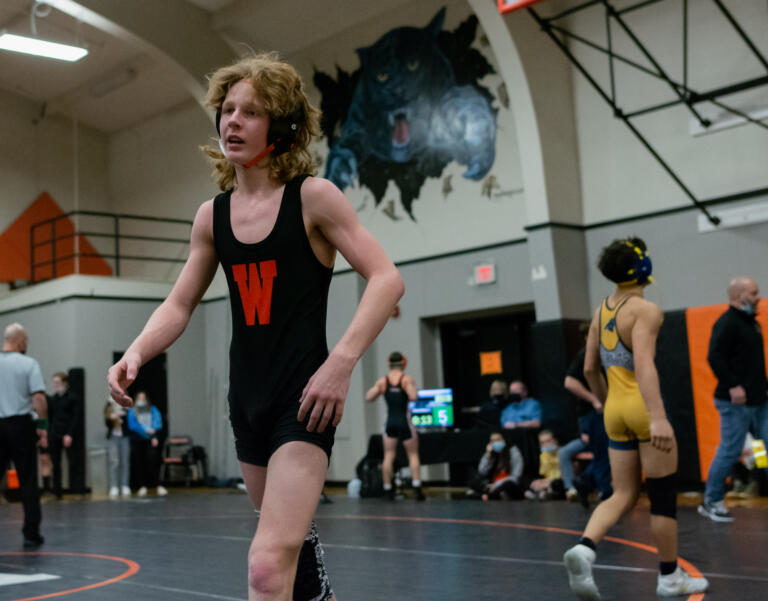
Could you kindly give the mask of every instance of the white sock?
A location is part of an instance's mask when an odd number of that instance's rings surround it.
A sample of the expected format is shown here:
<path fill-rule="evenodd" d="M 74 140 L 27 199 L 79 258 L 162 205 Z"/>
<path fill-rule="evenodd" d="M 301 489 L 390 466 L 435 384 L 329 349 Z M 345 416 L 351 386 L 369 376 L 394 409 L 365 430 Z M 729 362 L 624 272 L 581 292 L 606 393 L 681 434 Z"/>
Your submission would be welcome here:
<path fill-rule="evenodd" d="M 384 490 L 391 490 L 392 488 L 392 484 L 390 483 L 385 483 L 383 486 Z"/>
<path fill-rule="evenodd" d="M 421 481 L 419 480 L 413 480 L 412 483 L 413 487 L 421 487 Z"/>

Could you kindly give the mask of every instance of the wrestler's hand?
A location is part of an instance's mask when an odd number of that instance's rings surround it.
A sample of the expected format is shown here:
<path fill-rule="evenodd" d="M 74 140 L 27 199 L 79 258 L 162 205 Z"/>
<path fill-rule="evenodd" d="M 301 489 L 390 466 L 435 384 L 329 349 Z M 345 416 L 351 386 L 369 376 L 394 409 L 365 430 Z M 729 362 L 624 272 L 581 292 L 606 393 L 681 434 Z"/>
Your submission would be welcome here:
<path fill-rule="evenodd" d="M 136 378 L 141 362 L 140 356 L 134 352 L 126 352 L 120 360 L 109 369 L 107 379 L 111 398 L 123 407 L 133 407 L 133 401 L 131 397 L 127 395 L 127 389 Z"/>
<path fill-rule="evenodd" d="M 660 418 L 662 419 L 652 420 L 650 425 L 651 445 L 664 452 L 669 452 L 674 448 L 675 442 L 674 432 L 670 423 L 666 418 Z"/>
<path fill-rule="evenodd" d="M 349 386 L 354 363 L 337 356 L 332 353 L 310 379 L 304 389 L 300 401 L 299 411 L 297 417 L 298 421 L 303 421 L 309 414 L 309 420 L 307 424 L 307 431 L 323 432 L 330 422 L 335 427 L 340 423 Z"/>

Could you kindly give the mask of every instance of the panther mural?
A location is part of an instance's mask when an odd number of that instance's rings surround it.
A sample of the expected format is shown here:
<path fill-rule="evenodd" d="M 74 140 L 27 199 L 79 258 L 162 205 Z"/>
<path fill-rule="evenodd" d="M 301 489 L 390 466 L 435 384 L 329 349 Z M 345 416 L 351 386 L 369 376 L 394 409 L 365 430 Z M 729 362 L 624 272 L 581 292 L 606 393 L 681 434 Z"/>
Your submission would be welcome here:
<path fill-rule="evenodd" d="M 351 75 L 337 67 L 336 78 L 316 70 L 313 81 L 322 94 L 321 106 L 323 113 L 321 126 L 330 146 L 324 175 L 342 189 L 352 185 L 355 179 L 371 190 L 377 207 L 381 203 L 389 181 L 393 181 L 400 191 L 403 209 L 413 219 L 413 203 L 427 177 L 439 177 L 450 162 L 455 161 L 466 167 L 463 177 L 479 181 L 489 172 L 495 159 L 496 111 L 491 104 L 494 96 L 477 82 L 494 70 L 482 54 L 471 46 L 475 39 L 478 22 L 473 14 L 453 32 L 442 31 L 446 8 L 442 8 L 425 28 L 401 27 L 389 31 L 371 46 L 357 49 L 361 67 Z"/>

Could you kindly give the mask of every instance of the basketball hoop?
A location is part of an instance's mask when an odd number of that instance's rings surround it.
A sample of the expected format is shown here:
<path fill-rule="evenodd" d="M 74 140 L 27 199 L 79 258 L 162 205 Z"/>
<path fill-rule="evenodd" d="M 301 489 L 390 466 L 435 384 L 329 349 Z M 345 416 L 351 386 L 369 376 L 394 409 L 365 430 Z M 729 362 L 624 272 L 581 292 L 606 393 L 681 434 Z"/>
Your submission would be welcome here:
<path fill-rule="evenodd" d="M 511 12 L 525 7 L 540 1 L 542 0 L 498 0 L 498 9 L 499 13 L 503 14 Z"/>

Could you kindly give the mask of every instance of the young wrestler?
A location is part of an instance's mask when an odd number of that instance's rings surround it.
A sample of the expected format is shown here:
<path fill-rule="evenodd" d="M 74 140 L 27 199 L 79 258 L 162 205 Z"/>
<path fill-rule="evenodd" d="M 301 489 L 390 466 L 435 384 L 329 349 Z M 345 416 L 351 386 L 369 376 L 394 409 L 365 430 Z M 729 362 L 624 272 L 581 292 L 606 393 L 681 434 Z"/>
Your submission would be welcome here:
<path fill-rule="evenodd" d="M 382 465 L 382 473 L 385 495 L 391 499 L 395 499 L 395 490 L 392 483 L 393 477 L 393 468 L 398 440 L 402 441 L 407 454 L 416 499 L 420 501 L 426 500 L 421 488 L 420 473 L 420 463 L 418 449 L 418 435 L 409 418 L 408 401 L 417 399 L 417 389 L 412 378 L 404 373 L 406 362 L 405 356 L 398 352 L 393 352 L 388 357 L 389 373 L 384 377 L 380 378 L 366 394 L 366 401 L 372 402 L 383 394 L 387 405 L 387 420 L 383 439 L 384 455 Z"/>
<path fill-rule="evenodd" d="M 652 265 L 644 242 L 639 237 L 615 241 L 603 250 L 598 265 L 602 274 L 618 286 L 595 312 L 588 335 L 584 370 L 590 388 L 604 405 L 604 421 L 609 440 L 609 452 L 614 492 L 595 509 L 579 542 L 563 555 L 571 588 L 582 601 L 597 601 L 600 596 L 592 575 L 596 545 L 621 516 L 633 508 L 638 498 L 642 469 L 646 477 L 646 486 L 651 505 L 651 532 L 658 548 L 660 567 L 657 583 L 657 595 L 669 596 L 700 592 L 707 590 L 707 579 L 692 578 L 677 565 L 676 477 L 678 456 L 674 432 L 667 418 L 661 396 L 654 360 L 657 336 L 663 317 L 659 307 L 643 298 L 645 286 L 652 282 Z"/>
<path fill-rule="evenodd" d="M 295 69 L 272 54 L 259 54 L 217 70 L 211 77 L 206 101 L 216 111 L 221 150 L 209 148 L 223 193 L 201 205 L 193 224 L 189 257 L 170 295 L 151 316 L 144 329 L 107 375 L 113 399 L 127 407 L 133 403 L 126 390 L 142 365 L 172 344 L 182 333 L 220 263 L 229 284 L 233 329 L 230 351 L 230 415 L 244 482 L 261 517 L 247 557 L 249 601 L 300 601 L 332 599 L 312 518 L 322 491 L 335 430 L 341 419 L 353 367 L 385 324 L 405 288 L 399 274 L 378 243 L 360 223 L 355 212 L 341 192 L 329 181 L 310 176 L 315 170 L 307 145 L 318 132 L 318 110 L 311 106 Z M 368 284 L 348 329 L 329 354 L 326 342 L 326 311 L 329 286 L 337 249 Z"/>

